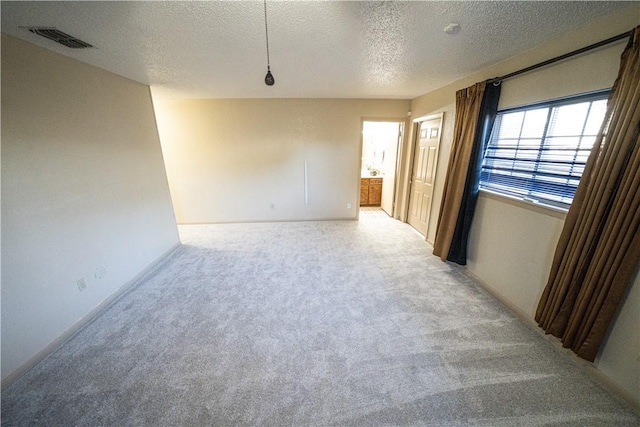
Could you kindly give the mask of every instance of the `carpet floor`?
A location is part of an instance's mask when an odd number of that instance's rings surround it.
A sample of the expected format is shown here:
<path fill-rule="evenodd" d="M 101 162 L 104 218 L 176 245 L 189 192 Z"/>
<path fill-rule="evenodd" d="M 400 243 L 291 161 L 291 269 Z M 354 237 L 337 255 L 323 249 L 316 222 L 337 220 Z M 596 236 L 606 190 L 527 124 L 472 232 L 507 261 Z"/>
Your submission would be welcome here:
<path fill-rule="evenodd" d="M 180 226 L 182 245 L 156 269 L 67 342 L 2 392 L 2 424 L 8 426 L 36 425 L 63 426 L 243 426 L 406 425 L 449 426 L 640 426 L 639 415 L 592 380 L 584 371 L 537 332 L 517 318 L 464 274 L 464 270 L 440 261 L 413 228 L 385 216 L 362 211 L 360 221 L 344 221 Z"/>

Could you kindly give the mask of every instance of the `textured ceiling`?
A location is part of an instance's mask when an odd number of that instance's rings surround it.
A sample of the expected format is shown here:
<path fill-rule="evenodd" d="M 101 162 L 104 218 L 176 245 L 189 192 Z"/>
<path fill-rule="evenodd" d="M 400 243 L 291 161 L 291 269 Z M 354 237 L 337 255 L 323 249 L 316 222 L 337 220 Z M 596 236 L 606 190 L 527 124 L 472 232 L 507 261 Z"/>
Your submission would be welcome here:
<path fill-rule="evenodd" d="M 233 98 L 293 97 L 324 98 L 413 98 L 584 25 L 595 18 L 631 4 L 624 2 L 500 1 L 408 2 L 275 1 L 267 2 L 271 67 L 277 83 L 272 87 L 265 86 L 266 59 L 263 1 L 114 2 L 1 2 L 2 31 L 43 47 L 152 86 L 155 97 Z M 94 45 L 94 49 L 72 50 L 30 33 L 23 26 L 54 27 Z M 452 36 L 442 31 L 451 22 L 460 23 L 461 30 Z"/>

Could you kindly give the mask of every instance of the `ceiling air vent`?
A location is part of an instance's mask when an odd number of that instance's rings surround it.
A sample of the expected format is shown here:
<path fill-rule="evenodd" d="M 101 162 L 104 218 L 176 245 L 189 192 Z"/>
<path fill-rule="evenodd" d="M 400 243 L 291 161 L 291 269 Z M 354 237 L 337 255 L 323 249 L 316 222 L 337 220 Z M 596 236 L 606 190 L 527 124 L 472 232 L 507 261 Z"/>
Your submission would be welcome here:
<path fill-rule="evenodd" d="M 90 44 L 78 39 L 59 30 L 54 28 L 37 28 L 28 28 L 29 31 L 33 33 L 54 41 L 67 47 L 76 49 L 89 48 L 94 47 Z"/>

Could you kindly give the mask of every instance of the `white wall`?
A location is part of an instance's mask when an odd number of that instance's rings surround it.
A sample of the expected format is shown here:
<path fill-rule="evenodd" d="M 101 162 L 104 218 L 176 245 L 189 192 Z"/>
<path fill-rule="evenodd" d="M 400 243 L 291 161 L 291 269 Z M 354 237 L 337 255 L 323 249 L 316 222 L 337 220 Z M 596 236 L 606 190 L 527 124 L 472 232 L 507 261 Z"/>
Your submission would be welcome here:
<path fill-rule="evenodd" d="M 2 378 L 6 379 L 33 361 L 41 351 L 70 330 L 85 316 L 179 243 L 150 96 L 148 87 L 8 36 L 2 35 L 2 259 Z M 84 277 L 88 287 L 80 293 L 76 281 Z"/>
<path fill-rule="evenodd" d="M 167 172 L 178 223 L 201 223 L 247 221 L 271 221 L 348 218 L 355 218 L 359 199 L 359 184 L 362 143 L 362 118 L 405 117 L 410 105 L 408 100 L 290 99 L 212 99 L 208 100 L 155 100 L 155 106 L 161 142 L 166 161 Z M 305 204 L 304 161 L 308 167 L 307 184 L 308 204 Z"/>
<path fill-rule="evenodd" d="M 467 269 L 483 281 L 489 289 L 532 320 L 539 298 L 546 283 L 554 251 L 564 220 L 564 215 L 525 203 L 513 202 L 508 199 L 481 193 L 475 215 L 470 237 Z M 478 81 L 505 74 L 564 53 L 577 49 L 629 30 L 640 23 L 640 4 L 636 3 L 621 11 L 601 19 L 562 38 L 480 71 L 459 81 L 413 100 L 412 109 L 414 117 L 445 111 L 442 145 L 440 149 L 432 217 L 437 218 L 441 200 L 455 119 L 455 91 L 469 86 Z M 621 42 L 587 54 L 504 82 L 500 104 L 501 108 L 611 87 L 617 74 L 620 54 L 626 43 Z M 640 404 L 640 343 L 638 335 L 640 328 L 640 277 L 636 277 L 594 364 L 604 374 Z M 429 228 L 428 238 L 435 236 L 435 221 Z"/>

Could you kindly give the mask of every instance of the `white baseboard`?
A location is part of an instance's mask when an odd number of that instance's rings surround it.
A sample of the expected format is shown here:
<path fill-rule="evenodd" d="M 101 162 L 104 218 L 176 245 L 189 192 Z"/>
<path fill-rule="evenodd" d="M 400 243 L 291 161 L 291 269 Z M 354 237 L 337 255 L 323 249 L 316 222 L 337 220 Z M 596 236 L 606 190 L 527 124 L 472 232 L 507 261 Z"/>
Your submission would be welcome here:
<path fill-rule="evenodd" d="M 39 352 L 18 368 L 9 374 L 6 378 L 2 379 L 1 386 L 3 390 L 8 387 L 14 382 L 46 357 L 61 346 L 94 320 L 105 310 L 112 304 L 129 291 L 133 289 L 148 275 L 154 271 L 172 254 L 182 245 L 178 242 L 157 259 L 146 267 L 138 274 L 134 278 L 127 282 L 87 314 L 77 321 L 74 325 Z"/>
<path fill-rule="evenodd" d="M 562 346 L 560 339 L 543 331 L 534 319 L 521 309 L 470 271 L 465 267 L 461 267 L 466 275 L 473 279 L 483 289 L 506 307 L 521 319 L 533 330 L 548 341 L 552 343 L 555 349 L 564 355 L 575 364 L 585 371 L 591 378 L 617 398 L 627 403 L 636 411 L 640 414 L 640 401 L 632 394 L 607 376 L 592 363 L 585 360 L 579 357 L 571 350 Z"/>

